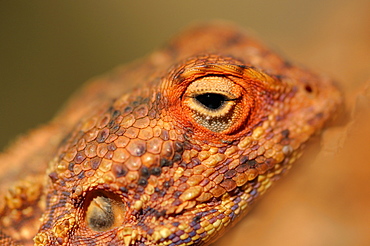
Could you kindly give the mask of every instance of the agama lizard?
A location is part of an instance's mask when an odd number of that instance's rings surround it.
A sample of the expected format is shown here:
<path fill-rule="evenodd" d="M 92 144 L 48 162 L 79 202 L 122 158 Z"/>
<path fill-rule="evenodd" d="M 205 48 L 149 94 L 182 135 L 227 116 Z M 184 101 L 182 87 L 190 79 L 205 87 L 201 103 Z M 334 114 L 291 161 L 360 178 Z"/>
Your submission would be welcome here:
<path fill-rule="evenodd" d="M 229 24 L 211 23 L 191 28 L 173 40 L 166 46 L 143 60 L 127 65 L 89 83 L 74 95 L 64 109 L 48 124 L 21 138 L 0 156 L 1 179 L 0 212 L 0 245 L 140 245 L 206 245 L 215 240 L 247 213 L 253 203 L 266 192 L 273 183 L 289 170 L 309 138 L 321 130 L 340 104 L 341 97 L 331 80 L 291 64 L 239 28 Z"/>

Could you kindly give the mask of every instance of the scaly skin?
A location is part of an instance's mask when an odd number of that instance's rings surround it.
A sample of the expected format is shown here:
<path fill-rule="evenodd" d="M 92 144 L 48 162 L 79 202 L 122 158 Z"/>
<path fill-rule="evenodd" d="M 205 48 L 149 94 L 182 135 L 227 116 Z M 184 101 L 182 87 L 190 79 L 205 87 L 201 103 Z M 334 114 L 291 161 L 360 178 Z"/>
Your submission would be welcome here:
<path fill-rule="evenodd" d="M 288 170 L 299 155 L 303 144 L 323 127 L 340 103 L 340 95 L 329 80 L 292 65 L 236 27 L 219 23 L 204 25 L 190 29 L 174 40 L 165 48 L 142 61 L 118 70 L 111 75 L 89 84 L 74 97 L 64 110 L 48 125 L 19 141 L 0 157 L 1 162 L 14 163 L 15 170 L 27 170 L 27 175 L 9 171 L 1 185 L 2 190 L 11 189 L 1 199 L 0 207 L 1 221 L 0 243 L 5 246 L 14 243 L 30 245 L 33 237 L 34 245 L 207 245 L 223 234 L 225 230 L 246 214 L 255 200 L 264 194 L 268 188 Z M 13 179 L 23 177 L 22 181 L 12 185 Z M 17 151 L 21 153 L 19 157 L 12 158 Z"/>

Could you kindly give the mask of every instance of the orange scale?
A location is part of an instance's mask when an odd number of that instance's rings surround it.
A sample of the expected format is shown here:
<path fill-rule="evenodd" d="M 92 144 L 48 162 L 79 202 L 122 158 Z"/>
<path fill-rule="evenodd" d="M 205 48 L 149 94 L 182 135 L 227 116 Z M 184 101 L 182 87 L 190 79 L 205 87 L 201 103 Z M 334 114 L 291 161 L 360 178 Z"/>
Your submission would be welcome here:
<path fill-rule="evenodd" d="M 99 132 L 99 130 L 95 128 L 93 129 L 92 129 L 85 134 L 84 137 L 86 141 L 86 142 L 90 142 L 96 139 L 97 136 Z"/>
<path fill-rule="evenodd" d="M 101 129 L 102 128 L 103 128 L 109 123 L 110 119 L 110 115 L 107 114 L 102 116 L 97 120 L 97 124 L 96 126 Z"/>
<path fill-rule="evenodd" d="M 143 165 L 147 167 L 150 167 L 155 165 L 159 163 L 159 157 L 158 155 L 154 155 L 150 153 L 146 152 L 148 153 L 146 153 L 142 156 L 140 157 Z"/>
<path fill-rule="evenodd" d="M 142 165 L 141 158 L 139 157 L 134 156 L 130 156 L 128 160 L 125 163 L 126 167 L 131 171 L 135 171 L 139 170 Z"/>
<path fill-rule="evenodd" d="M 209 191 L 213 194 L 214 198 L 215 196 L 216 198 L 222 196 L 225 192 L 226 194 L 226 190 L 223 188 L 219 186 L 217 186 L 215 187 Z"/>
<path fill-rule="evenodd" d="M 126 147 L 130 140 L 130 139 L 124 136 L 121 136 L 117 138 L 114 142 L 116 146 L 116 147 L 121 148 Z"/>
<path fill-rule="evenodd" d="M 96 124 L 97 120 L 97 117 L 92 117 L 94 118 L 91 118 L 87 121 L 83 123 L 81 127 L 81 131 L 86 132 L 94 128 Z"/>
<path fill-rule="evenodd" d="M 68 150 L 63 158 L 65 160 L 68 162 L 71 162 L 75 157 L 77 153 L 77 150 L 76 149 L 72 147 L 73 148 L 71 148 Z"/>
<path fill-rule="evenodd" d="M 150 123 L 150 121 L 148 117 L 143 117 L 145 118 L 137 119 L 133 125 L 133 127 L 136 127 L 140 129 L 148 127 Z"/>
<path fill-rule="evenodd" d="M 82 138 L 78 141 L 77 146 L 77 150 L 80 151 L 84 149 L 85 149 L 86 145 L 86 140 L 83 138 Z"/>
<path fill-rule="evenodd" d="M 97 156 L 102 157 L 104 157 L 108 151 L 107 144 L 105 143 L 101 143 L 97 145 Z"/>
<path fill-rule="evenodd" d="M 125 116 L 122 120 L 120 124 L 122 126 L 120 127 L 126 128 L 131 127 L 135 122 L 135 118 L 132 114 L 128 114 L 130 115 Z"/>
<path fill-rule="evenodd" d="M 130 156 L 130 155 L 126 149 L 121 148 L 117 148 L 113 153 L 113 155 L 112 160 L 116 162 L 121 163 L 125 162 Z"/>
<path fill-rule="evenodd" d="M 168 159 L 172 158 L 172 157 L 174 153 L 174 147 L 172 141 L 165 141 L 162 146 L 161 156 L 165 157 L 163 158 L 168 158 Z"/>
<path fill-rule="evenodd" d="M 148 106 L 143 104 L 144 105 L 141 105 L 134 109 L 133 114 L 134 115 L 136 119 L 144 117 L 148 115 L 149 109 L 148 111 Z"/>
<path fill-rule="evenodd" d="M 153 132 L 152 128 L 148 127 L 147 128 L 141 129 L 140 130 L 138 137 L 140 139 L 144 140 L 148 140 L 152 138 L 153 138 L 154 134 L 153 136 Z"/>
<path fill-rule="evenodd" d="M 126 148 L 129 153 L 133 156 L 142 156 L 146 151 L 146 142 L 140 139 L 132 139 L 129 143 Z"/>
<path fill-rule="evenodd" d="M 154 139 L 150 139 L 147 143 L 147 151 L 153 154 L 159 154 L 161 152 L 162 148 L 163 140 L 159 138 L 152 138 Z"/>
<path fill-rule="evenodd" d="M 110 134 L 106 140 L 104 141 L 107 143 L 111 143 L 115 141 L 118 137 L 118 135 L 114 134 Z"/>
<path fill-rule="evenodd" d="M 93 142 L 91 143 L 89 143 L 86 147 L 84 151 L 85 151 L 85 155 L 90 158 L 97 156 L 97 143 Z"/>
<path fill-rule="evenodd" d="M 123 135 L 131 139 L 136 139 L 139 133 L 139 129 L 137 128 L 131 127 L 127 129 Z"/>

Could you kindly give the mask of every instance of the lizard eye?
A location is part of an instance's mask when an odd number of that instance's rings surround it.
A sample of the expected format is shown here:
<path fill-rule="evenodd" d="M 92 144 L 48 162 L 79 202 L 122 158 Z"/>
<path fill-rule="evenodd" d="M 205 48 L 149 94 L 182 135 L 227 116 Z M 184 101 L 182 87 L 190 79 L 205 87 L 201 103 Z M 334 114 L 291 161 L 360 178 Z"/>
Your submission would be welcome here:
<path fill-rule="evenodd" d="M 190 114 L 191 118 L 198 124 L 214 132 L 226 132 L 231 129 L 233 125 L 242 115 L 242 107 L 240 102 L 242 99 L 242 88 L 230 79 L 222 76 L 208 76 L 196 80 L 189 85 L 184 95 L 183 104 Z"/>
<path fill-rule="evenodd" d="M 115 197 L 108 197 L 106 194 L 98 192 L 93 192 L 87 199 L 88 203 L 85 218 L 87 224 L 89 228 L 95 231 L 106 231 L 118 226 L 122 223 L 124 218 L 125 210 L 123 203 L 118 201 Z"/>

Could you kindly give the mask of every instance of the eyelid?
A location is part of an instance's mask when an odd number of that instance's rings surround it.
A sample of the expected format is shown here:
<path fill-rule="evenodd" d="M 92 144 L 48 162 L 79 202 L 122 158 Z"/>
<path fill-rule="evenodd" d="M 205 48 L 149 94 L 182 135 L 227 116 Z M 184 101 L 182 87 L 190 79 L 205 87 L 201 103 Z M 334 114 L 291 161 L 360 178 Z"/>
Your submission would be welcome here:
<path fill-rule="evenodd" d="M 185 96 L 195 97 L 207 93 L 211 93 L 220 94 L 224 96 L 228 99 L 236 99 L 241 96 L 240 89 L 236 88 L 236 84 L 230 79 L 226 77 L 220 76 L 209 76 L 198 79 L 189 85 L 185 93 Z"/>

